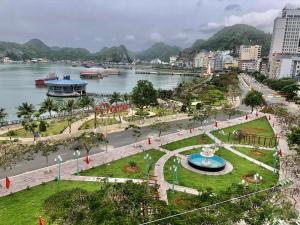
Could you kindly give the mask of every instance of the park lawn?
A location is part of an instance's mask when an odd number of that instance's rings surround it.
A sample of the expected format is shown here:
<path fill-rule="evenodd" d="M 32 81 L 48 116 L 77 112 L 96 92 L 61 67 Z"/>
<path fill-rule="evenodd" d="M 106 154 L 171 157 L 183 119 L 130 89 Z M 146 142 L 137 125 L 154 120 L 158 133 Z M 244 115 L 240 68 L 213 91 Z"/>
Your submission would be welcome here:
<path fill-rule="evenodd" d="M 146 164 L 144 158 L 145 154 L 149 154 L 152 158 L 152 162 L 150 171 L 150 175 L 154 175 L 154 165 L 165 153 L 162 152 L 158 150 L 152 149 L 145 152 L 146 153 L 143 152 L 130 156 L 109 163 L 87 170 L 81 172 L 81 175 L 86 176 L 108 177 L 123 178 L 140 179 L 145 177 L 145 170 Z M 124 167 L 128 165 L 131 161 L 135 162 L 139 168 L 140 170 L 137 172 L 132 173 L 130 172 L 124 171 Z"/>
<path fill-rule="evenodd" d="M 61 191 L 70 189 L 75 188 L 82 188 L 88 191 L 96 191 L 100 187 L 99 183 L 95 182 L 88 182 L 66 181 L 54 182 L 50 182 L 22 191 L 0 198 L 0 224 L 7 225 L 36 225 L 39 221 L 38 217 L 44 215 L 42 209 L 43 203 L 45 199 L 52 195 Z M 49 224 L 46 218 L 45 224 Z"/>
<path fill-rule="evenodd" d="M 233 133 L 233 132 L 241 129 L 245 129 L 249 131 L 249 133 L 259 136 L 264 137 L 269 137 L 266 141 L 266 146 L 269 146 L 270 142 L 270 137 L 274 137 L 275 135 L 273 130 L 267 118 L 263 117 L 252 121 L 241 124 L 235 125 L 233 126 L 218 130 L 212 132 L 212 134 L 222 141 L 226 143 L 230 142 L 231 143 L 238 143 L 238 140 L 234 138 L 232 134 L 231 135 L 229 141 L 228 139 L 229 133 Z M 254 145 L 254 143 L 252 142 L 245 142 L 242 138 L 240 144 L 245 144 Z M 261 141 L 260 145 L 263 145 L 263 138 L 261 138 Z M 256 140 L 255 145 L 259 145 Z M 222 130 L 224 131 L 224 134 L 221 134 Z M 275 141 L 273 141 L 272 146 L 274 145 Z"/>
<path fill-rule="evenodd" d="M 243 176 L 249 173 L 257 172 L 264 178 L 260 186 L 262 188 L 269 187 L 276 184 L 278 179 L 278 175 L 236 155 L 233 153 L 223 148 L 221 148 L 216 154 L 220 156 L 231 163 L 234 166 L 233 171 L 227 174 L 218 176 L 212 176 L 196 173 L 182 167 L 180 167 L 178 171 L 179 181 L 179 185 L 185 186 L 201 190 L 208 188 L 212 188 L 213 192 L 219 192 L 228 188 L 234 183 L 237 184 L 241 182 Z M 169 169 L 173 163 L 173 158 L 170 158 L 166 163 L 164 168 L 164 172 L 165 178 L 169 183 L 172 183 L 172 173 Z M 254 184 L 248 184 L 253 187 L 254 187 Z"/>
<path fill-rule="evenodd" d="M 162 114 L 161 116 L 167 116 L 176 114 L 176 111 L 172 109 L 165 109 Z M 149 110 L 152 112 L 156 114 L 157 115 L 160 111 L 161 110 L 157 107 L 153 107 Z"/>
<path fill-rule="evenodd" d="M 97 118 L 96 121 L 97 127 L 100 126 L 110 125 L 119 123 L 117 119 L 113 118 Z M 79 130 L 90 129 L 94 128 L 94 119 L 92 119 L 85 122 L 85 123 L 80 126 Z"/>
<path fill-rule="evenodd" d="M 48 126 L 46 131 L 45 132 L 41 132 L 41 135 L 42 137 L 55 135 L 60 134 L 68 127 L 68 121 L 66 120 L 60 120 L 62 121 L 57 121 L 49 122 L 49 126 Z M 16 130 L 15 131 L 16 135 L 12 138 L 15 138 L 15 136 L 23 138 L 32 138 L 33 136 L 33 134 L 32 133 L 27 131 L 23 128 L 20 129 Z M 6 133 L 1 136 L 6 136 L 7 138 L 8 134 Z"/>
<path fill-rule="evenodd" d="M 189 146 L 205 144 L 210 144 L 214 143 L 212 139 L 210 137 L 205 134 L 201 134 L 196 136 L 184 139 L 174 142 L 169 143 L 164 145 L 162 145 L 162 147 L 168 150 L 174 150 Z"/>
<path fill-rule="evenodd" d="M 264 163 L 270 166 L 273 166 L 273 153 L 275 153 L 271 150 L 262 150 L 264 149 L 257 150 L 262 153 L 264 155 L 259 156 L 252 153 L 252 150 L 256 150 L 258 149 L 256 148 L 238 147 L 234 147 L 235 149 L 248 156 Z"/>

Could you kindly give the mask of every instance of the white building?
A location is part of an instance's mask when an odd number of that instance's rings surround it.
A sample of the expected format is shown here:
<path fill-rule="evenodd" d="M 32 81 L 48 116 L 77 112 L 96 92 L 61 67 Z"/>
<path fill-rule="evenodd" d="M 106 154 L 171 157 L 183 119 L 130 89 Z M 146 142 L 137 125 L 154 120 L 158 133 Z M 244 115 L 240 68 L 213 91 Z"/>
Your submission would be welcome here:
<path fill-rule="evenodd" d="M 2 60 L 3 63 L 11 63 L 13 61 L 8 57 L 4 57 Z"/>
<path fill-rule="evenodd" d="M 200 52 L 199 54 L 198 52 L 194 58 L 194 62 L 193 64 L 195 68 L 201 68 L 205 67 L 205 60 L 207 53 L 208 52 Z"/>
<path fill-rule="evenodd" d="M 154 64 L 162 64 L 162 61 L 159 59 L 158 58 L 151 60 L 151 62 L 149 63 Z"/>
<path fill-rule="evenodd" d="M 171 56 L 169 61 L 170 65 L 174 66 L 176 61 L 178 57 L 179 56 Z"/>
<path fill-rule="evenodd" d="M 298 67 L 300 63 L 300 8 L 289 8 L 285 7 L 282 11 L 281 17 L 277 17 L 274 21 L 273 33 L 270 51 L 269 58 L 269 77 L 275 79 L 283 77 L 295 77 L 299 75 Z"/>

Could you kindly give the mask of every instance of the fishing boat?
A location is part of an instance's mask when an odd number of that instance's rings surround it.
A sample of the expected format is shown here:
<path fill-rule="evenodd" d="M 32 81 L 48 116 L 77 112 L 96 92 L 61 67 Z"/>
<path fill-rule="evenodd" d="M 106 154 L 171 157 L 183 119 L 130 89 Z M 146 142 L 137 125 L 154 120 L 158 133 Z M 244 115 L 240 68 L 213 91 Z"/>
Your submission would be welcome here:
<path fill-rule="evenodd" d="M 54 80 L 58 80 L 58 75 L 57 77 L 56 73 L 49 73 L 46 77 L 40 78 L 35 80 L 35 85 L 38 86 L 44 86 L 46 81 Z"/>

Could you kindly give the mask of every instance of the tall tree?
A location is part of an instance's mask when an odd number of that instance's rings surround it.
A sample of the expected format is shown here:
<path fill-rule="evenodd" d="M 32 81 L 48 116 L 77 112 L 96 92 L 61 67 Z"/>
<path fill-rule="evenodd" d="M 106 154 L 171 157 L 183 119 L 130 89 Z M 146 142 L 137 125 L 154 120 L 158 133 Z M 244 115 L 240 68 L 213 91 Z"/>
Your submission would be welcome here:
<path fill-rule="evenodd" d="M 141 132 L 141 128 L 139 126 L 132 124 L 129 125 L 129 126 L 124 129 L 127 130 L 132 130 L 132 136 L 134 137 L 135 141 L 136 143 L 139 137 L 140 137 L 142 133 Z"/>
<path fill-rule="evenodd" d="M 68 117 L 67 116 L 68 120 L 67 118 L 68 121 L 69 133 L 71 133 L 71 128 L 73 120 L 73 115 L 74 111 L 77 107 L 78 104 L 77 103 L 74 99 L 68 99 L 64 104 L 64 108 L 67 113 Z"/>
<path fill-rule="evenodd" d="M 133 89 L 132 94 L 132 100 L 134 105 L 140 110 L 142 115 L 143 115 L 143 108 L 151 105 L 157 105 L 157 92 L 154 88 L 152 83 L 150 81 L 144 80 L 139 80 L 137 84 Z"/>
<path fill-rule="evenodd" d="M 170 127 L 170 125 L 168 123 L 157 120 L 157 121 L 154 122 L 151 126 L 151 128 L 157 131 L 158 133 L 158 137 L 160 137 L 162 133 L 163 132 L 167 131 Z"/>
<path fill-rule="evenodd" d="M 265 98 L 264 100 L 263 95 L 261 92 L 254 90 L 250 90 L 252 91 L 249 91 L 243 100 L 243 103 L 247 106 L 251 106 L 251 110 L 253 113 L 254 107 L 261 106 L 265 105 L 266 103 Z"/>
<path fill-rule="evenodd" d="M 281 93 L 282 93 L 286 96 L 286 100 L 289 100 L 287 101 L 293 100 L 294 97 L 297 96 L 298 92 L 300 89 L 299 85 L 297 84 L 293 84 L 285 86 L 281 89 Z"/>
<path fill-rule="evenodd" d="M 42 113 L 47 112 L 49 113 L 50 117 L 52 117 L 52 111 L 57 111 L 58 108 L 56 102 L 53 98 L 49 98 L 49 97 L 47 98 L 43 101 L 41 105 L 40 110 Z"/>
<path fill-rule="evenodd" d="M 201 124 L 202 125 L 203 123 L 209 116 L 210 111 L 208 107 L 203 107 L 202 109 L 198 110 L 196 109 L 192 111 L 192 118 L 189 120 L 192 121 L 193 127 L 194 130 L 195 126 L 195 125 L 198 120 Z"/>
<path fill-rule="evenodd" d="M 235 115 L 240 113 L 240 111 L 234 107 L 233 106 L 231 103 L 226 103 L 223 108 L 223 113 L 226 115 L 228 115 L 228 119 L 232 119 L 230 118 Z"/>
<path fill-rule="evenodd" d="M 116 104 L 114 105 L 118 106 L 118 103 L 122 101 L 122 97 L 120 93 L 116 92 L 113 92 L 112 96 L 110 98 L 109 103 L 112 104 Z M 118 111 L 119 121 L 121 124 L 121 117 L 119 112 Z M 115 113 L 114 111 L 114 115 L 115 117 Z"/>
<path fill-rule="evenodd" d="M 30 119 L 35 112 L 35 108 L 33 104 L 28 104 L 27 102 L 23 102 L 17 109 L 18 109 L 17 114 L 18 117 L 26 120 Z"/>
<path fill-rule="evenodd" d="M 6 117 L 7 119 L 7 114 L 5 110 L 5 108 L 1 108 L 0 106 L 0 124 L 2 125 L 5 121 Z"/>

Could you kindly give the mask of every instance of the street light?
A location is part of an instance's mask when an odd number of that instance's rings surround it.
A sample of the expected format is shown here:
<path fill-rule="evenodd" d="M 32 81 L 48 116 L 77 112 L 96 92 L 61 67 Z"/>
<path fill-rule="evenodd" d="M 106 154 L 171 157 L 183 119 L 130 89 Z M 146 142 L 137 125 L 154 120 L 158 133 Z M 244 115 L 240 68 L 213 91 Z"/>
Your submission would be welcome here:
<path fill-rule="evenodd" d="M 256 185 L 256 191 L 258 191 L 258 183 L 262 181 L 263 177 L 262 179 L 262 175 L 261 177 L 257 172 L 254 176 L 254 178 Z"/>
<path fill-rule="evenodd" d="M 181 161 L 181 158 L 177 157 L 178 158 L 174 158 L 173 163 L 174 161 L 173 167 L 175 165 L 177 168 L 175 175 L 175 183 L 178 184 L 179 183 L 178 174 L 178 169 L 180 165 Z"/>
<path fill-rule="evenodd" d="M 61 164 L 63 161 L 62 157 L 60 156 L 62 155 L 58 155 L 54 160 L 58 165 L 58 175 L 57 180 L 59 181 L 61 177 L 60 174 L 60 170 Z"/>
<path fill-rule="evenodd" d="M 76 159 L 76 163 L 77 167 L 76 174 L 79 175 L 79 160 L 80 152 L 81 151 L 77 150 L 75 151 L 74 151 L 73 155 Z"/>
<path fill-rule="evenodd" d="M 172 190 L 173 194 L 175 190 L 173 189 L 175 189 L 174 185 L 175 187 L 176 177 L 178 178 L 177 173 L 178 168 L 177 165 L 174 164 L 169 168 L 172 173 Z"/>
<path fill-rule="evenodd" d="M 151 164 L 152 157 L 148 154 L 147 153 L 144 157 L 144 159 L 146 162 L 145 169 L 145 173 L 148 180 L 149 178 L 149 176 Z"/>

